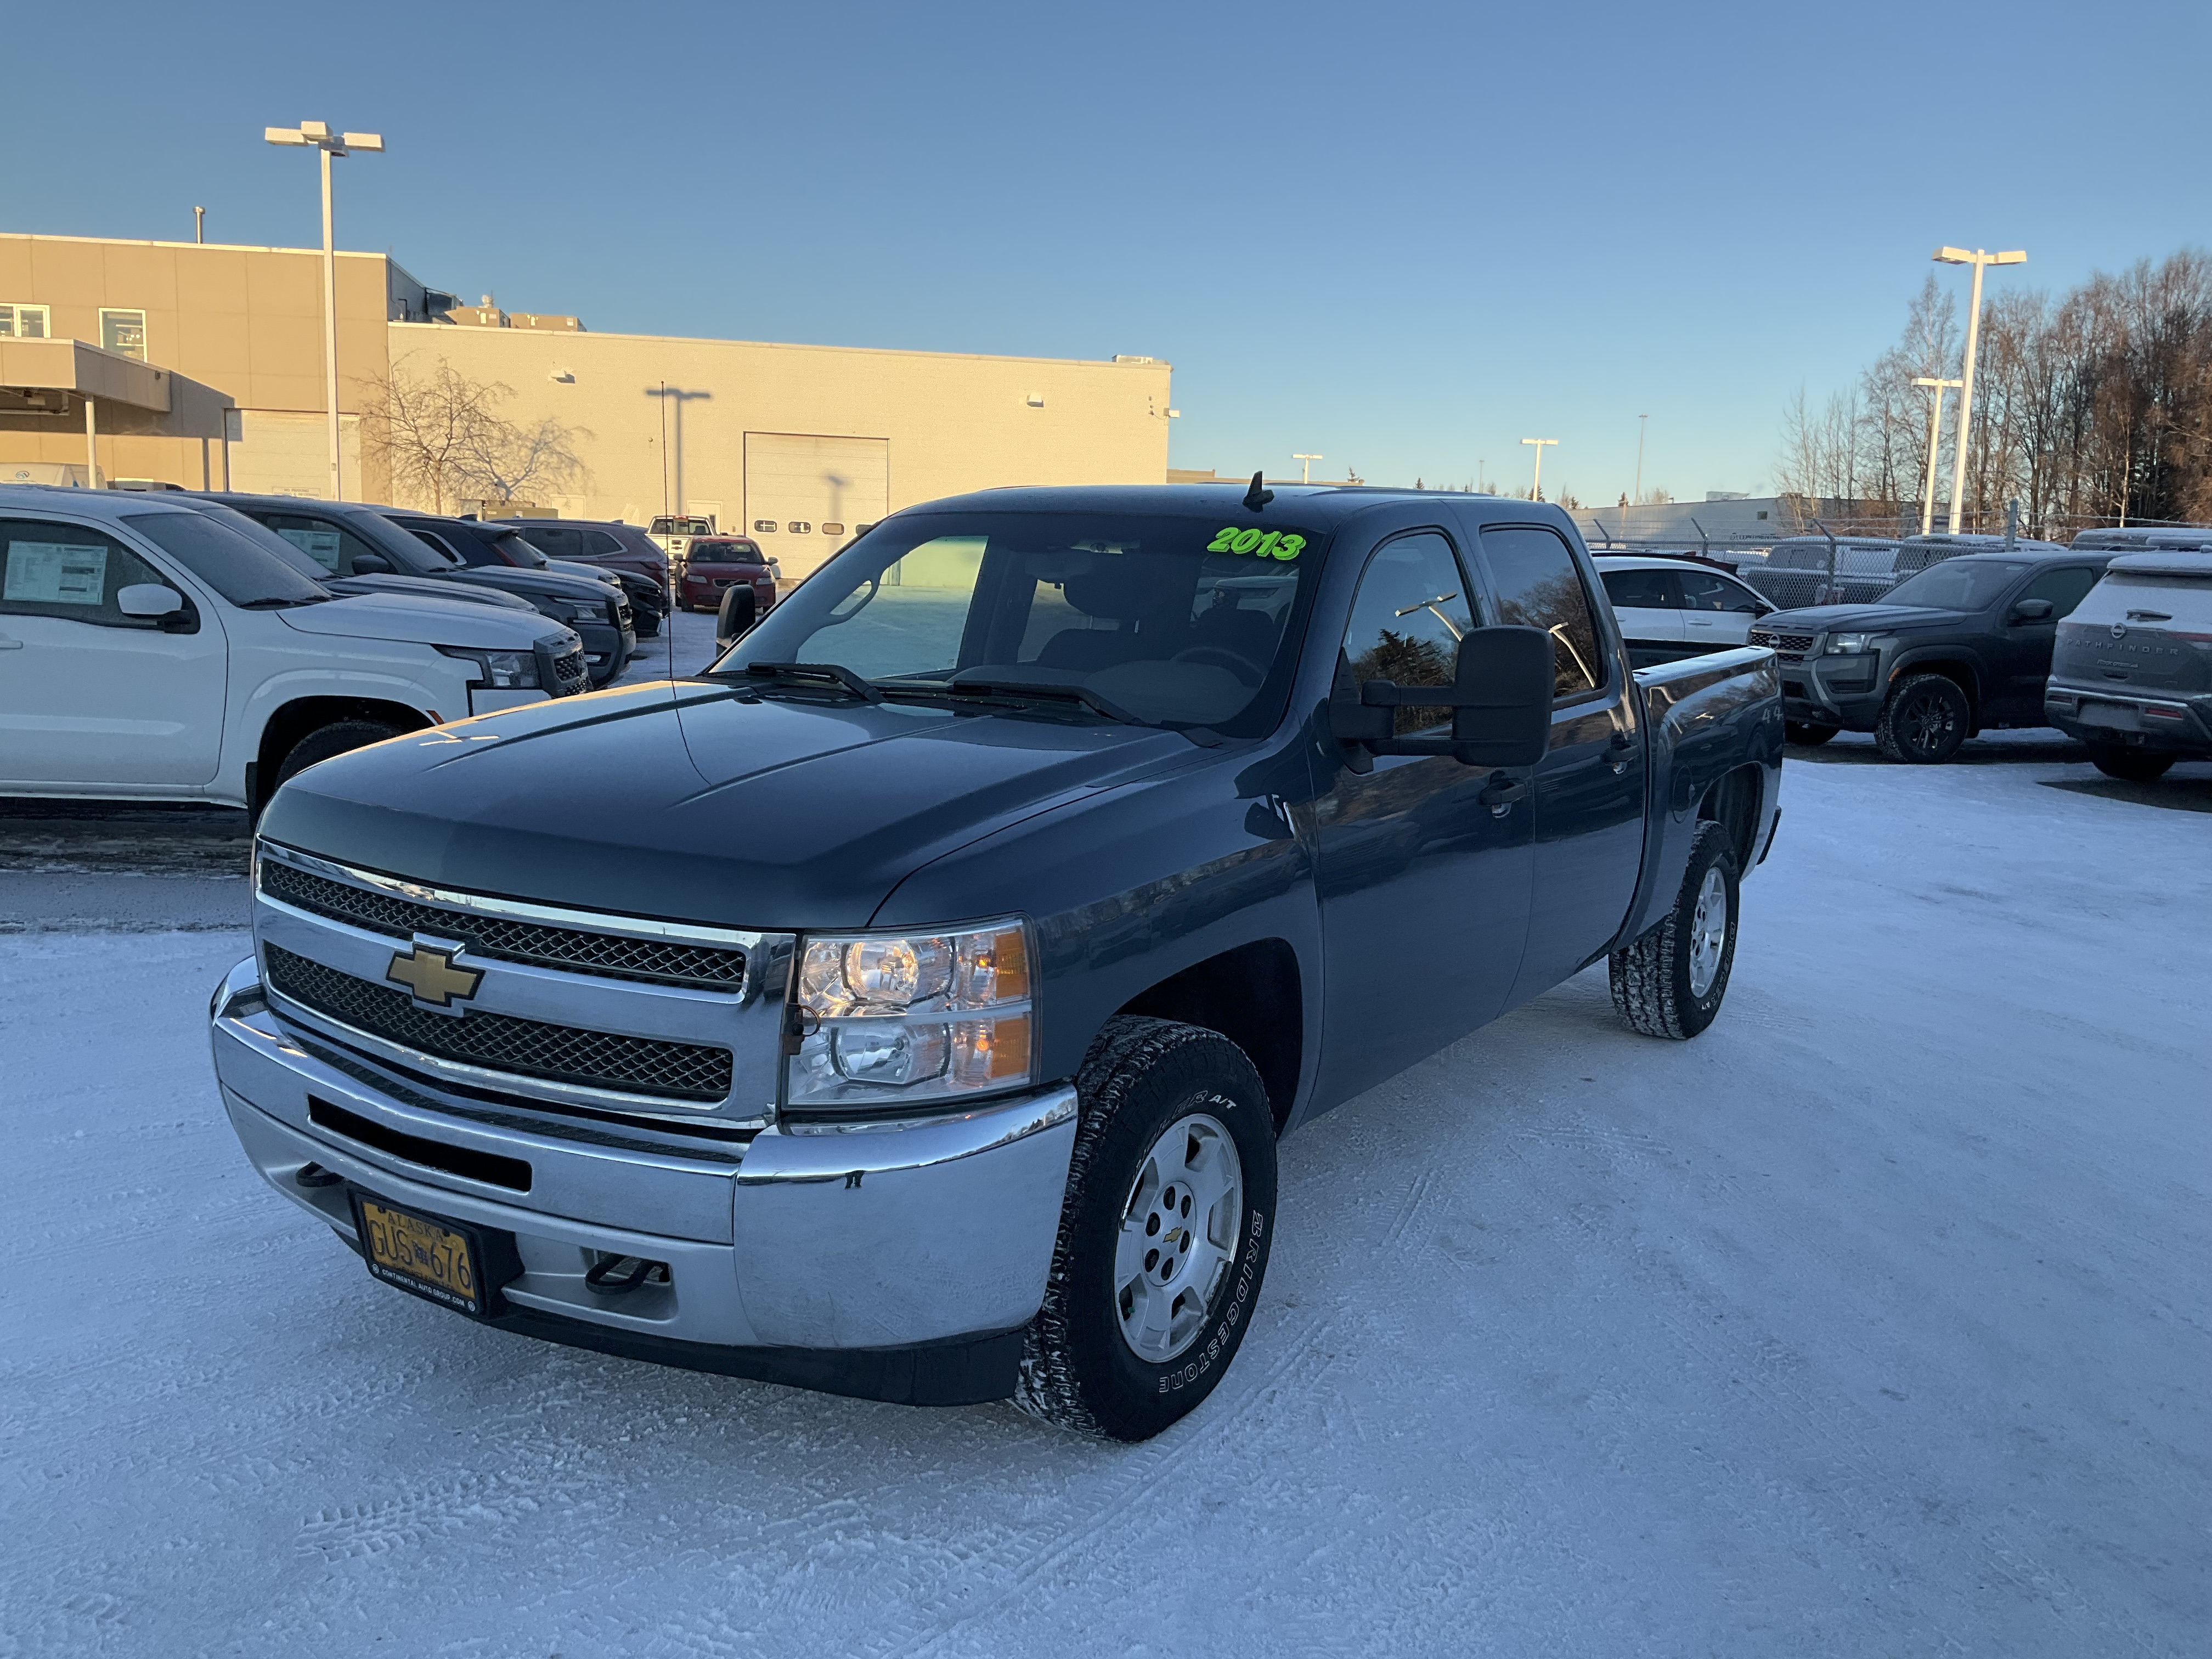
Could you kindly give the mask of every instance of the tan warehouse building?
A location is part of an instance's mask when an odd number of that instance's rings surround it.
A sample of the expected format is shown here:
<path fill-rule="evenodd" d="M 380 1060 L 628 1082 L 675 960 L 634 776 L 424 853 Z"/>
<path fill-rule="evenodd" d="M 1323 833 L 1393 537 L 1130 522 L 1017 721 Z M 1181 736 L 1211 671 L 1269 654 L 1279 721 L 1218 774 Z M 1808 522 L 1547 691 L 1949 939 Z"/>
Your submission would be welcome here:
<path fill-rule="evenodd" d="M 1015 483 L 1160 483 L 1167 477 L 1170 367 L 1146 357 L 1100 362 L 594 333 L 571 318 L 509 315 L 491 306 L 463 307 L 384 255 L 341 252 L 337 262 L 343 492 L 351 499 L 394 500 L 403 495 L 362 420 L 392 381 L 422 383 L 447 367 L 469 384 L 504 387 L 498 415 L 525 430 L 550 420 L 566 434 L 577 465 L 519 493 L 565 516 L 646 520 L 665 511 L 714 516 L 720 528 L 753 530 L 794 575 L 811 568 L 857 526 L 902 506 L 961 491 Z M 87 402 L 100 477 L 317 496 L 328 494 L 319 251 L 0 234 L 0 480 L 82 481 L 88 465 Z M 179 387 L 176 413 L 152 414 L 101 401 L 142 363 Z M 15 347 L 25 341 L 77 342 L 64 371 L 52 347 Z"/>

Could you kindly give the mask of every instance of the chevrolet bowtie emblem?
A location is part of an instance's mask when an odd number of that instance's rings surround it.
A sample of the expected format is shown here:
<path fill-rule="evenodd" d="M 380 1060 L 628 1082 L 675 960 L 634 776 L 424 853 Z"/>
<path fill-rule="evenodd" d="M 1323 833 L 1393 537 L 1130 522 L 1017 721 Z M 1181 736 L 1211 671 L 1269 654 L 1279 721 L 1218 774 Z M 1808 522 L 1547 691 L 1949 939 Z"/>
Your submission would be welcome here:
<path fill-rule="evenodd" d="M 439 1008 L 447 1008 L 454 1000 L 465 1000 L 473 995 L 482 978 L 482 971 L 453 965 L 460 949 L 433 946 L 417 939 L 407 951 L 395 953 L 387 969 L 386 979 L 408 988 L 417 1001 Z"/>

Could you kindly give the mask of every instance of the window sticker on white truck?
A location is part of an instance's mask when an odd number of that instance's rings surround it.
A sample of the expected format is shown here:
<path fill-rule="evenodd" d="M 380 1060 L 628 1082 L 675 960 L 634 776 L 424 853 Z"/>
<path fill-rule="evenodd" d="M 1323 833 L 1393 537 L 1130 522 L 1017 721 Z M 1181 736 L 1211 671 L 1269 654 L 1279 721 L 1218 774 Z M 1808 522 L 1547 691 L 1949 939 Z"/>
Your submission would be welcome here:
<path fill-rule="evenodd" d="M 327 571 L 335 574 L 338 569 L 341 550 L 340 534 L 336 531 L 291 527 L 279 529 L 277 532 Z"/>
<path fill-rule="evenodd" d="M 100 545 L 9 541 L 3 586 L 0 594 L 6 601 L 98 605 L 104 600 L 107 548 Z"/>

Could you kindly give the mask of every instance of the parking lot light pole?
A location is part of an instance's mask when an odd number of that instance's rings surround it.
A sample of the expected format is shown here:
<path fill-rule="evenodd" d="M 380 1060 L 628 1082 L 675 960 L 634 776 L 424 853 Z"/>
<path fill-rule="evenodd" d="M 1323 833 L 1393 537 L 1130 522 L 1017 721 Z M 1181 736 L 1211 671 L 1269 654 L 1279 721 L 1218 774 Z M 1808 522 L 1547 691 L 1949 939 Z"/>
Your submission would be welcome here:
<path fill-rule="evenodd" d="M 1310 483 L 1310 465 L 1313 461 L 1326 459 L 1322 454 L 1316 453 L 1293 453 L 1292 459 L 1299 459 L 1304 465 L 1302 470 L 1302 483 Z"/>
<path fill-rule="evenodd" d="M 1934 491 L 1939 451 L 1941 413 L 1945 390 L 1962 386 L 1962 380 L 1917 377 L 1911 381 L 1913 386 L 1935 389 L 1935 397 L 1931 412 L 1929 444 L 1925 473 L 1920 533 L 1924 536 L 1931 532 Z"/>
<path fill-rule="evenodd" d="M 385 148 L 381 136 L 371 133 L 332 133 L 326 123 L 303 122 L 297 129 L 265 128 L 265 142 L 280 146 L 315 148 L 319 151 L 323 246 L 325 367 L 330 499 L 343 500 L 340 446 L 331 160 L 355 151 L 381 153 Z"/>
<path fill-rule="evenodd" d="M 1996 252 L 1944 246 L 1936 250 L 1930 258 L 1939 263 L 1971 265 L 1973 269 L 1968 334 L 1962 374 L 1962 383 L 1954 461 L 1954 478 L 1948 518 L 1948 531 L 1954 535 L 1960 531 L 1984 275 L 1986 266 L 2024 264 L 2027 257 L 2023 250 Z"/>
<path fill-rule="evenodd" d="M 1543 448 L 1547 446 L 1556 446 L 1559 441 L 1553 439 L 1524 438 L 1520 441 L 1522 445 L 1534 447 L 1535 455 L 1531 500 L 1540 500 L 1540 471 Z"/>

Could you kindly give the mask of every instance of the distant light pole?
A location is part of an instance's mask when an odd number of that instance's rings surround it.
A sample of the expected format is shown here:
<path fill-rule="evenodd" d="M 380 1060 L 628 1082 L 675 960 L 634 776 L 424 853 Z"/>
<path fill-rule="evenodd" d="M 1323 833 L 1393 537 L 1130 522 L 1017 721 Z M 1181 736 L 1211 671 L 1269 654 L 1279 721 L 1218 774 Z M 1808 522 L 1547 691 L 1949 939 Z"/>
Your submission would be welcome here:
<path fill-rule="evenodd" d="M 332 195 L 331 160 L 355 151 L 381 153 L 385 147 L 380 135 L 368 133 L 333 134 L 325 122 L 302 122 L 297 129 L 265 128 L 265 142 L 279 146 L 317 148 L 320 157 L 324 278 L 324 321 L 328 458 L 331 500 L 342 500 Z"/>
<path fill-rule="evenodd" d="M 1310 483 L 1310 465 L 1313 461 L 1326 459 L 1322 454 L 1316 453 L 1293 453 L 1292 459 L 1297 459 L 1304 464 L 1302 469 L 1302 483 Z"/>
<path fill-rule="evenodd" d="M 1547 446 L 1556 446 L 1559 441 L 1553 439 L 1524 438 L 1519 441 L 1525 446 L 1532 446 L 1535 448 L 1534 468 L 1531 501 L 1540 500 L 1540 471 L 1543 448 Z"/>
<path fill-rule="evenodd" d="M 2024 264 L 2027 257 L 2023 250 L 1990 253 L 1978 249 L 1971 251 L 1946 246 L 1936 250 L 1930 257 L 1937 263 L 1972 265 L 1973 272 L 1968 336 L 1965 357 L 1954 463 L 1954 477 L 1948 520 L 1948 531 L 1955 535 L 1960 529 L 1971 420 L 1984 273 L 1986 266 Z"/>
<path fill-rule="evenodd" d="M 1639 414 L 1639 435 L 1634 486 L 1631 498 L 1631 506 L 1640 504 L 1641 490 L 1641 471 L 1644 460 L 1645 435 L 1648 428 L 1649 414 Z"/>
<path fill-rule="evenodd" d="M 1962 380 L 1917 377 L 1911 382 L 1913 386 L 1935 389 L 1935 398 L 1931 415 L 1928 461 L 1926 468 L 1920 533 L 1924 536 L 1931 532 L 1934 491 L 1939 448 L 1941 413 L 1944 391 L 1962 386 Z"/>

